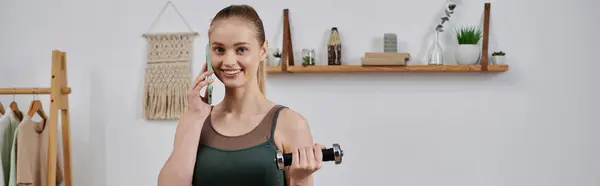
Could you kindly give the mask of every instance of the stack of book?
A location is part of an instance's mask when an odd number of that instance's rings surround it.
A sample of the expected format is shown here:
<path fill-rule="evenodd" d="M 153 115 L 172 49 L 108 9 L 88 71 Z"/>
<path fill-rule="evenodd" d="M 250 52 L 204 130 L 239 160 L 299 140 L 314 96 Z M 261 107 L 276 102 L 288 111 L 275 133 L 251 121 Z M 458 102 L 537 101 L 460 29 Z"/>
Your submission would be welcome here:
<path fill-rule="evenodd" d="M 397 52 L 398 53 L 390 52 L 366 52 L 362 60 L 362 66 L 401 66 L 406 65 L 406 61 L 410 60 L 410 55 L 409 53 L 405 53 Z"/>

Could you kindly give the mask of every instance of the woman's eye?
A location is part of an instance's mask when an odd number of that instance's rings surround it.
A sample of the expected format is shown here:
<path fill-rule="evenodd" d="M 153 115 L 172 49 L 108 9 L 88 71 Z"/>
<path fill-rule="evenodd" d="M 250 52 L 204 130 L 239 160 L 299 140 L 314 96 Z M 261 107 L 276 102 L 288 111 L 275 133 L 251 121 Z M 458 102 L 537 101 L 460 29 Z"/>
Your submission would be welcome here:
<path fill-rule="evenodd" d="M 222 48 L 215 48 L 215 50 L 214 48 L 215 52 L 219 53 L 223 53 L 224 51 L 224 49 Z"/>
<path fill-rule="evenodd" d="M 238 48 L 237 51 L 239 53 L 243 53 L 248 49 L 244 48 Z"/>

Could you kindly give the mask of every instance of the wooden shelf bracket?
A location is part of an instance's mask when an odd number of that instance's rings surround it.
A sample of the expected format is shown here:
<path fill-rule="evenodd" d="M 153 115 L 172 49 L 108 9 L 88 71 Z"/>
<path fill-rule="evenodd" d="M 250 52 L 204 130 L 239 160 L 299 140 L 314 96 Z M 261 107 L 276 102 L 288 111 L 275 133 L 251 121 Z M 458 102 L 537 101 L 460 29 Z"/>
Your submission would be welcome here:
<path fill-rule="evenodd" d="M 294 59 L 293 46 L 292 42 L 290 25 L 289 18 L 289 9 L 284 9 L 283 12 L 283 44 L 282 51 L 281 66 L 283 71 L 287 71 L 288 65 L 290 66 L 294 66 Z"/>
<path fill-rule="evenodd" d="M 481 66 L 481 70 L 483 71 L 487 71 L 488 69 L 488 64 L 489 60 L 488 60 L 489 40 L 489 35 L 490 19 L 491 3 L 485 3 L 484 8 L 484 15 L 483 36 L 482 51 Z"/>

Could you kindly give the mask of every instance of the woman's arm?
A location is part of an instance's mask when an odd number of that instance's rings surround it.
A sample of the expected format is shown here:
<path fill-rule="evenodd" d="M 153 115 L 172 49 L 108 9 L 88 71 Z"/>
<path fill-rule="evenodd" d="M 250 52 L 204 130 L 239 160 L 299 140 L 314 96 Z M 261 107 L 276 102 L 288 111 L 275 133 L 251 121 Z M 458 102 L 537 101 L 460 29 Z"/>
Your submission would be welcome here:
<path fill-rule="evenodd" d="M 323 147 L 315 145 L 308 123 L 304 117 L 298 113 L 290 109 L 284 109 L 280 111 L 278 119 L 279 136 L 284 153 L 292 153 L 293 155 L 292 165 L 288 168 L 285 171 L 289 186 L 313 186 L 313 178 L 312 173 L 321 168 L 322 162 L 315 159 L 322 159 L 321 149 Z"/>
<path fill-rule="evenodd" d="M 205 96 L 201 96 L 201 89 L 208 84 L 214 82 L 214 78 L 206 79 L 206 77 L 212 74 L 212 71 L 206 71 L 208 65 L 205 63 L 202 68 L 202 73 L 197 76 L 194 82 L 187 92 L 188 104 L 188 108 L 180 117 L 176 131 L 172 153 L 171 154 L 161 170 L 158 179 L 158 186 L 189 186 L 192 184 L 193 172 L 195 164 L 196 155 L 202 127 L 206 118 L 211 114 L 212 106 L 207 103 L 208 90 L 205 91 Z"/>
<path fill-rule="evenodd" d="M 176 131 L 172 153 L 161 170 L 158 179 L 158 186 L 190 186 L 192 182 L 193 173 L 201 130 L 203 123 L 209 115 L 207 114 L 201 114 L 194 112 L 185 112 L 182 116 L 178 123 Z"/>

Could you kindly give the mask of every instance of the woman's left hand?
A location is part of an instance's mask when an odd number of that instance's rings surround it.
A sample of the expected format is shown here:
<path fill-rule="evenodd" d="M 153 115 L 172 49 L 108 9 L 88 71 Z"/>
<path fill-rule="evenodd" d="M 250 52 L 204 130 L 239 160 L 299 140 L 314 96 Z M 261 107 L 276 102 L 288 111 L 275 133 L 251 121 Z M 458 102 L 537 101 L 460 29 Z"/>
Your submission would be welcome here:
<path fill-rule="evenodd" d="M 321 168 L 322 164 L 323 155 L 322 153 L 322 149 L 325 149 L 325 146 L 319 144 L 315 144 L 315 145 L 307 147 L 299 148 L 295 149 L 292 153 L 292 164 L 288 168 L 290 176 L 294 179 L 302 179 L 306 178 Z"/>

